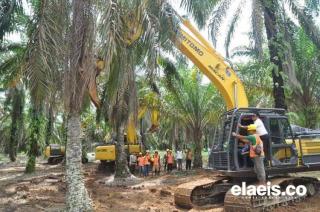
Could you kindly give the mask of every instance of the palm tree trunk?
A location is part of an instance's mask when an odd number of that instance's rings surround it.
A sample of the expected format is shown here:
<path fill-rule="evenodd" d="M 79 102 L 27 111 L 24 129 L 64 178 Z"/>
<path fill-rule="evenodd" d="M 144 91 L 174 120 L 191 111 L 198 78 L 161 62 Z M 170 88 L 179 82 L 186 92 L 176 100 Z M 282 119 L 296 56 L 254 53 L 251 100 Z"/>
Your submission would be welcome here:
<path fill-rule="evenodd" d="M 276 11 L 279 5 L 278 6 L 277 0 L 264 0 L 262 1 L 264 12 L 265 26 L 267 34 L 268 44 L 270 55 L 270 61 L 276 66 L 272 68 L 273 86 L 273 92 L 275 103 L 275 108 L 282 108 L 287 109 L 287 106 L 285 100 L 284 83 L 282 75 L 283 71 L 282 65 L 284 61 L 282 61 L 281 52 L 280 54 L 281 48 L 278 47 L 282 44 L 278 42 L 277 38 L 279 31 L 277 20 Z"/>
<path fill-rule="evenodd" d="M 202 135 L 201 130 L 199 127 L 195 127 L 193 130 L 193 140 L 195 145 L 194 154 L 194 158 L 193 167 L 196 168 L 202 168 L 202 143 L 201 139 Z"/>
<path fill-rule="evenodd" d="M 67 138 L 66 157 L 66 177 L 68 192 L 66 196 L 67 211 L 72 211 L 76 212 L 81 211 L 93 211 L 90 198 L 86 189 L 82 175 L 82 167 L 81 163 L 82 151 L 80 136 L 81 129 L 80 126 L 80 113 L 71 113 L 68 118 Z"/>
<path fill-rule="evenodd" d="M 13 96 L 12 100 L 11 121 L 10 137 L 9 154 L 10 159 L 13 163 L 16 159 L 18 142 L 20 137 L 19 133 L 23 132 L 19 128 L 23 127 L 23 125 L 24 124 L 18 123 L 23 121 L 23 117 L 24 97 L 23 90 L 21 90 L 17 88 L 10 89 Z"/>
<path fill-rule="evenodd" d="M 116 161 L 115 178 L 126 178 L 130 176 L 131 176 L 128 166 L 127 157 L 127 153 L 125 147 L 124 139 L 124 135 L 125 123 L 121 122 L 117 127 L 117 134 L 116 153 Z"/>
<path fill-rule="evenodd" d="M 30 142 L 29 146 L 28 155 L 28 159 L 25 172 L 27 173 L 31 173 L 35 171 L 36 159 L 37 155 L 38 157 L 39 147 L 38 142 L 41 138 L 41 125 L 42 125 L 41 121 L 42 111 L 42 105 L 36 106 L 34 102 L 33 104 L 32 102 L 31 115 L 31 124 L 30 128 L 31 132 L 29 142 Z"/>
<path fill-rule="evenodd" d="M 53 109 L 52 104 L 50 104 L 49 109 L 47 116 L 48 119 L 46 128 L 46 132 L 45 141 L 47 147 L 51 142 L 52 135 L 53 129 L 54 118 L 53 113 Z"/>

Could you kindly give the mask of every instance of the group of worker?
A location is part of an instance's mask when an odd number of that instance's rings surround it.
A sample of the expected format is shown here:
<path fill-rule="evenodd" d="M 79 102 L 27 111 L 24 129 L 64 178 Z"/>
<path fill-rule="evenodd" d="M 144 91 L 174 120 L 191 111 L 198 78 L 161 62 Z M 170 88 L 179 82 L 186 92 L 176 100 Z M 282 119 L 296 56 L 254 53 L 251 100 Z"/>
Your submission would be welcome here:
<path fill-rule="evenodd" d="M 148 149 L 144 155 L 140 152 L 137 158 L 134 154 L 130 155 L 129 164 L 130 169 L 131 173 L 135 173 L 138 167 L 139 174 L 140 176 L 147 177 L 151 171 L 155 176 L 159 176 L 160 174 L 161 166 L 161 162 L 160 155 L 158 151 L 155 151 L 153 155 L 151 156 L 150 152 Z M 182 169 L 183 154 L 182 150 L 178 150 L 175 157 L 172 151 L 173 150 L 168 149 L 167 150 L 163 158 L 162 162 L 164 166 L 163 170 L 168 172 L 168 173 L 172 172 L 173 169 L 175 164 L 177 165 L 177 168 L 180 172 Z M 186 170 L 190 170 L 191 169 L 192 157 L 192 151 L 189 149 L 187 149 L 186 154 Z"/>

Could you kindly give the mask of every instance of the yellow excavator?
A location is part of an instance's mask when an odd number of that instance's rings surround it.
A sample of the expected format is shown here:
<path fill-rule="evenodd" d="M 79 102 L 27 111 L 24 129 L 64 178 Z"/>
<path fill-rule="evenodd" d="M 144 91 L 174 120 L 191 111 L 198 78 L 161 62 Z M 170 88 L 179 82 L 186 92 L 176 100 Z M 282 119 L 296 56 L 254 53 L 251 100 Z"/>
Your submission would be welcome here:
<path fill-rule="evenodd" d="M 138 140 L 137 131 L 135 123 L 133 114 L 130 114 L 129 120 L 127 128 L 127 132 L 125 135 L 125 147 L 127 151 L 128 155 L 133 154 L 137 155 L 143 151 L 143 143 Z M 102 164 L 103 164 L 110 169 L 113 170 L 115 163 L 116 156 L 116 152 L 114 143 L 115 141 L 115 137 L 105 144 L 96 147 L 95 154 L 95 159 L 100 160 Z M 149 109 L 151 114 L 151 126 L 148 130 L 148 132 L 152 133 L 158 130 L 159 124 L 159 112 L 158 105 L 151 105 L 150 109 L 147 105 L 141 105 L 138 111 L 138 118 L 137 116 L 138 121 L 144 118 Z M 155 98 L 154 103 L 158 102 Z"/>
<path fill-rule="evenodd" d="M 310 196 L 316 194 L 318 182 L 317 178 L 305 177 L 292 177 L 287 175 L 291 173 L 320 170 L 320 134 L 312 131 L 305 134 L 294 134 L 284 109 L 268 108 L 258 108 L 248 107 L 248 101 L 244 87 L 230 63 L 220 55 L 216 51 L 191 24 L 189 21 L 181 17 L 176 14 L 180 27 L 173 40 L 177 48 L 195 64 L 211 81 L 215 87 L 219 90 L 225 101 L 228 111 L 221 115 L 220 124 L 216 131 L 214 139 L 214 144 L 211 150 L 209 158 L 209 168 L 213 171 L 205 178 L 179 185 L 174 194 L 174 200 L 176 205 L 184 208 L 188 208 L 221 202 L 224 202 L 225 211 L 256 211 L 274 208 L 276 206 L 304 198 L 297 196 L 282 196 L 278 198 L 270 198 L 255 196 L 233 196 L 230 191 L 231 187 L 235 185 L 239 185 L 243 182 L 250 184 L 256 184 L 256 176 L 253 170 L 253 165 L 249 163 L 244 163 L 239 152 L 241 148 L 236 141 L 236 138 L 232 136 L 232 132 L 237 132 L 241 134 L 248 133 L 239 128 L 238 125 L 248 125 L 253 123 L 251 118 L 254 113 L 259 112 L 262 120 L 268 131 L 270 137 L 269 142 L 265 147 L 266 160 L 265 163 L 265 168 L 268 179 L 273 185 L 279 185 L 282 190 L 288 185 L 305 185 L 307 189 L 307 195 Z"/>

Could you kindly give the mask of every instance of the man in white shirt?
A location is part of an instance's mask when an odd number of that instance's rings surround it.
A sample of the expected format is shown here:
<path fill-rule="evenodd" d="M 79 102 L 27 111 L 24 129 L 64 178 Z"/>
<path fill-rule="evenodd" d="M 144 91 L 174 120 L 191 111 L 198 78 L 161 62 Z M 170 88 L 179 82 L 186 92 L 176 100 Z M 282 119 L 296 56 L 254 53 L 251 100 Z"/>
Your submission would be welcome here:
<path fill-rule="evenodd" d="M 259 113 L 260 112 L 255 112 L 253 116 L 252 117 L 253 122 L 254 120 L 254 125 L 256 125 L 256 133 L 261 137 L 259 138 L 263 141 L 263 145 L 265 150 L 265 156 L 268 161 L 269 159 L 269 136 L 267 131 L 261 119 L 259 118 L 261 117 Z M 240 124 L 239 123 L 239 127 L 242 128 L 247 129 L 248 127 L 249 126 L 244 126 Z"/>
<path fill-rule="evenodd" d="M 178 170 L 182 170 L 182 166 L 183 152 L 181 150 L 177 150 L 176 159 L 177 157 L 177 166 Z"/>

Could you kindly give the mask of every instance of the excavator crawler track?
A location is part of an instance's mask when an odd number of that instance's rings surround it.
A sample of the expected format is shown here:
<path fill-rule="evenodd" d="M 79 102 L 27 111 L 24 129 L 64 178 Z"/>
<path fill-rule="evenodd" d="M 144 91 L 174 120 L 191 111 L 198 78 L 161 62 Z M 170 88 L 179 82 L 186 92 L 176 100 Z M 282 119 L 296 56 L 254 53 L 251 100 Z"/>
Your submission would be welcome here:
<path fill-rule="evenodd" d="M 254 196 L 256 195 L 251 196 L 245 195 L 235 196 L 231 193 L 230 189 L 226 194 L 224 202 L 224 208 L 226 212 L 241 212 L 266 211 L 270 211 L 275 208 L 281 206 L 285 206 L 293 202 L 298 202 L 305 198 L 314 194 L 313 191 L 308 191 L 307 195 L 301 196 L 295 195 L 291 196 L 287 195 L 275 196 Z M 297 186 L 300 185 L 304 185 L 309 189 L 313 190 L 314 188 L 317 189 L 318 185 L 318 180 L 314 178 L 287 178 L 280 178 L 270 179 L 271 185 L 279 185 L 281 189 L 281 192 L 283 192 L 287 185 L 293 185 Z"/>
<path fill-rule="evenodd" d="M 232 185 L 226 182 L 228 178 L 223 176 L 218 176 L 211 178 L 206 178 L 199 180 L 186 183 L 179 185 L 175 192 L 174 197 L 175 204 L 183 208 L 191 208 L 194 206 L 201 206 L 207 204 L 212 204 L 216 203 L 223 202 L 224 196 L 226 192 L 230 189 Z"/>

